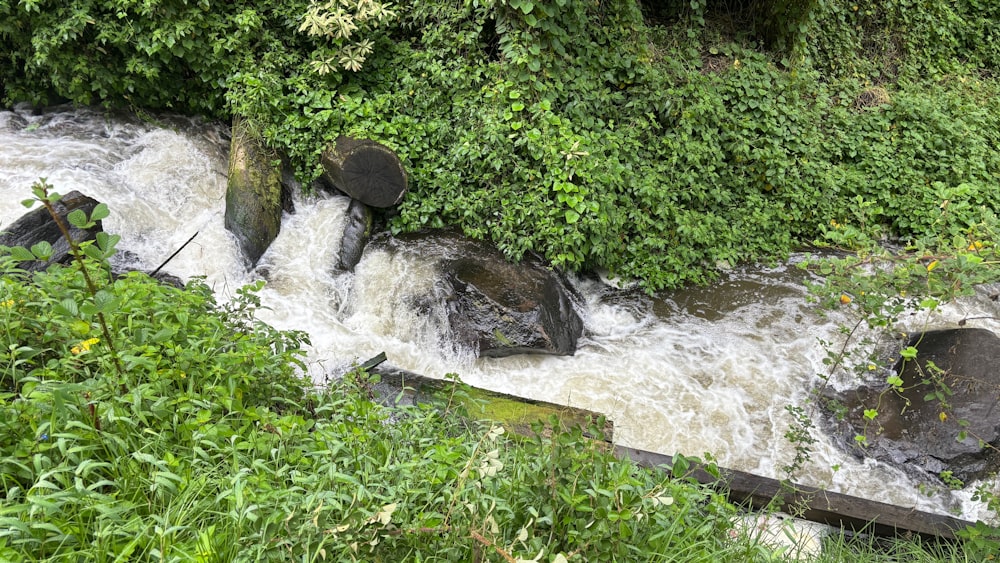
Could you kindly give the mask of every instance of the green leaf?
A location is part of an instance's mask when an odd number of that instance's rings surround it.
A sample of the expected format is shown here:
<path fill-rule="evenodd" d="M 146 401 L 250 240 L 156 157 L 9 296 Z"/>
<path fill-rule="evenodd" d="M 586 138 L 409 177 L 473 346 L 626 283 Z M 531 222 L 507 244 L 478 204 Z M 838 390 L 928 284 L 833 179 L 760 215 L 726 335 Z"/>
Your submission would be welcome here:
<path fill-rule="evenodd" d="M 94 296 L 94 303 L 98 310 L 102 312 L 107 312 L 116 308 L 119 301 L 119 298 L 112 293 L 106 290 L 99 290 Z"/>
<path fill-rule="evenodd" d="M 671 473 L 676 478 L 680 478 L 685 476 L 690 468 L 690 463 L 688 459 L 682 455 L 678 454 L 675 454 L 672 459 Z"/>
<path fill-rule="evenodd" d="M 53 311 L 60 315 L 74 317 L 79 314 L 79 309 L 77 303 L 72 299 L 66 298 L 53 306 Z"/>
<path fill-rule="evenodd" d="M 26 199 L 21 201 L 21 205 L 25 207 L 25 208 L 29 208 L 33 207 L 37 200 L 35 199 Z"/>
<path fill-rule="evenodd" d="M 100 261 L 104 259 L 104 254 L 100 248 L 94 245 L 88 244 L 83 249 L 83 253 L 90 258 L 94 260 Z"/>
<path fill-rule="evenodd" d="M 120 235 L 110 235 L 102 231 L 97 233 L 96 238 L 97 245 L 103 252 L 105 257 L 111 256 L 114 252 L 117 244 L 121 239 Z"/>
<path fill-rule="evenodd" d="M 568 224 L 573 224 L 577 223 L 580 218 L 580 214 L 574 210 L 567 210 L 565 213 L 565 219 Z"/>
<path fill-rule="evenodd" d="M 864 412 L 864 418 L 868 420 L 874 420 L 878 415 L 878 413 L 876 409 L 865 409 Z"/>
<path fill-rule="evenodd" d="M 10 253 L 13 258 L 18 261 L 24 262 L 25 261 L 33 261 L 36 259 L 34 255 L 30 251 L 25 248 L 21 246 L 15 246 L 10 249 Z"/>
<path fill-rule="evenodd" d="M 916 358 L 918 351 L 915 347 L 911 346 L 904 349 L 900 352 L 901 357 L 907 360 L 912 360 Z"/>
<path fill-rule="evenodd" d="M 52 245 L 46 241 L 41 241 L 32 246 L 31 253 L 39 260 L 45 261 L 51 259 L 53 252 Z"/>
<path fill-rule="evenodd" d="M 80 229 L 84 229 L 88 227 L 88 220 L 85 212 L 81 209 L 75 209 L 67 215 L 67 221 L 72 225 Z"/>
<path fill-rule="evenodd" d="M 152 336 L 152 341 L 156 343 L 161 343 L 171 339 L 176 332 L 176 330 L 168 327 L 160 330 Z"/>
<path fill-rule="evenodd" d="M 99 203 L 94 209 L 91 213 L 90 221 L 99 221 L 103 219 L 108 217 L 110 213 L 108 206 L 104 203 Z"/>

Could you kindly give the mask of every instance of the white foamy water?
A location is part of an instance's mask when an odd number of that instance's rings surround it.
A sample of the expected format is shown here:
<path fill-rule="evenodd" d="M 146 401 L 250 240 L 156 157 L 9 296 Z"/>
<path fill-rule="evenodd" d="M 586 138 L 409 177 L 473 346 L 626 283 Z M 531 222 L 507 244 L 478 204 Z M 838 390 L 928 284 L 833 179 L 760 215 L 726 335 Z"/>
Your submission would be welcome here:
<path fill-rule="evenodd" d="M 525 356 L 484 360 L 453 352 L 442 331 L 447 319 L 441 307 L 416 306 L 415 299 L 435 292 L 435 270 L 431 261 L 370 248 L 353 274 L 333 273 L 348 200 L 333 196 L 296 197 L 296 214 L 285 216 L 280 235 L 253 272 L 247 272 L 232 237 L 223 227 L 227 142 L 225 127 L 166 116 L 156 124 L 84 110 L 55 110 L 36 116 L 26 111 L 0 112 L 0 225 L 7 225 L 25 212 L 18 202 L 30 196 L 30 184 L 44 176 L 62 194 L 76 189 L 111 206 L 104 230 L 122 235 L 121 249 L 130 253 L 142 268 L 153 269 L 197 232 L 195 239 L 165 269 L 184 278 L 203 275 L 222 301 L 235 294 L 236 289 L 268 273 L 260 318 L 279 328 L 302 330 L 310 333 L 310 374 L 319 381 L 384 351 L 393 365 L 434 377 L 455 373 L 474 386 L 602 412 L 615 422 L 615 441 L 627 446 L 664 453 L 713 454 L 721 465 L 779 478 L 795 452 L 784 436 L 793 420 L 785 405 L 804 406 L 825 368 L 820 340 L 843 342 L 835 319 L 820 319 L 807 301 L 801 273 L 793 266 L 735 269 L 712 287 L 672 293 L 654 299 L 615 292 L 597 280 L 573 280 L 584 301 L 585 335 L 573 357 Z M 798 481 L 849 494 L 935 512 L 958 512 L 966 519 L 986 518 L 983 508 L 970 500 L 971 490 L 924 496 L 901 472 L 874 462 L 860 462 L 841 452 L 817 427 L 813 458 Z M 986 296 L 941 308 L 932 322 L 953 324 L 962 317 L 999 316 L 996 304 Z M 1000 331 L 996 319 L 979 319 L 967 323 Z"/>

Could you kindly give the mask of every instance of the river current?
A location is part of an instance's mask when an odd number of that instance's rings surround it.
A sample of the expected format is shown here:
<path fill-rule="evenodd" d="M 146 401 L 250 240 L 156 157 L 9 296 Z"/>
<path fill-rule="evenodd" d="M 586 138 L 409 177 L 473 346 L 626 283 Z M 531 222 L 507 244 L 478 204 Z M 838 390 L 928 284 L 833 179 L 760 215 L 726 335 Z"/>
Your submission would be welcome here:
<path fill-rule="evenodd" d="M 794 421 L 785 406 L 794 405 L 813 413 L 808 394 L 826 371 L 822 341 L 843 342 L 836 315 L 822 318 L 808 300 L 802 272 L 792 264 L 735 268 L 710 287 L 665 293 L 654 298 L 619 292 L 598 279 L 571 279 L 581 296 L 585 335 L 573 357 L 524 356 L 478 359 L 452 352 L 441 329 L 443 311 L 414 311 L 408 297 L 434 284 L 433 264 L 369 249 L 354 273 L 333 273 L 348 199 L 330 195 L 295 196 L 296 213 L 284 217 L 281 233 L 255 270 L 247 271 L 232 236 L 223 228 L 229 131 L 223 125 L 170 116 L 141 119 L 89 109 L 54 108 L 36 115 L 26 108 L 0 112 L 0 225 L 7 225 L 26 211 L 18 203 L 29 197 L 31 184 L 43 176 L 62 194 L 76 189 L 109 205 L 111 213 L 103 228 L 122 237 L 123 260 L 149 271 L 197 233 L 165 270 L 184 279 L 203 275 L 221 301 L 268 271 L 259 318 L 278 328 L 304 330 L 311 338 L 308 361 L 311 377 L 320 383 L 383 351 L 392 365 L 436 378 L 452 372 L 473 386 L 605 413 L 614 422 L 616 443 L 666 454 L 713 455 L 720 465 L 778 478 L 796 452 L 784 435 Z M 858 460 L 838 449 L 816 425 L 812 458 L 799 474 L 797 481 L 852 495 L 973 520 L 988 517 L 982 506 L 970 500 L 972 489 L 926 493 L 899 471 L 876 462 Z M 946 325 L 966 316 L 997 316 L 996 306 L 980 299 L 947 306 L 934 321 Z M 968 324 L 1000 331 L 997 321 L 983 318 Z"/>

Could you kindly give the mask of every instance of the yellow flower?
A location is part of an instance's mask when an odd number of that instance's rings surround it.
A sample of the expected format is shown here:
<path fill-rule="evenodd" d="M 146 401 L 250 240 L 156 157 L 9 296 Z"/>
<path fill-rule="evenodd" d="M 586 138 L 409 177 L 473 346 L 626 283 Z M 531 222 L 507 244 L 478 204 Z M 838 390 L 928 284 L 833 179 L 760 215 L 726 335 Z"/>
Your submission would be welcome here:
<path fill-rule="evenodd" d="M 12 299 L 8 299 L 8 300 L 1 302 L 0 303 L 0 307 L 5 308 L 10 308 L 14 305 L 15 301 Z"/>
<path fill-rule="evenodd" d="M 852 302 L 852 298 L 848 295 L 843 293 L 840 297 L 840 303 L 846 305 L 851 303 Z"/>
<path fill-rule="evenodd" d="M 983 248 L 983 243 L 980 241 L 975 241 L 969 245 L 967 249 L 967 250 L 971 251 L 975 251 L 979 250 Z"/>
<path fill-rule="evenodd" d="M 939 261 L 938 260 L 934 260 L 928 264 L 926 268 L 928 273 L 932 271 L 939 265 Z"/>
<path fill-rule="evenodd" d="M 939 413 L 939 418 L 941 422 L 945 422 L 949 416 L 944 412 L 943 411 Z"/>
<path fill-rule="evenodd" d="M 733 68 L 735 69 L 739 69 L 740 68 L 742 64 L 740 60 L 739 59 L 735 59 L 733 64 Z"/>
<path fill-rule="evenodd" d="M 99 338 L 91 338 L 86 340 L 82 341 L 76 346 L 71 349 L 72 354 L 77 355 L 83 353 L 88 352 L 93 345 L 99 342 Z"/>

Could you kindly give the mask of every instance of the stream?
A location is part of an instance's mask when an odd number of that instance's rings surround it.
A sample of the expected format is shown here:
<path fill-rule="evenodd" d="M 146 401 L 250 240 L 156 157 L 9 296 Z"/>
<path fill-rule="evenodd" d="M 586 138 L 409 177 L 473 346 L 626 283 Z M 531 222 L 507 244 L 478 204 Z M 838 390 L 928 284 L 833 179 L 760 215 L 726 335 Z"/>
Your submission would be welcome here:
<path fill-rule="evenodd" d="M 616 443 L 666 454 L 713 455 L 720 465 L 779 479 L 795 455 L 794 446 L 784 436 L 794 420 L 785 407 L 792 404 L 813 413 L 808 394 L 826 370 L 822 340 L 842 344 L 837 314 L 822 318 L 807 298 L 803 272 L 793 264 L 741 267 L 726 271 L 713 286 L 664 293 L 654 298 L 617 290 L 597 278 L 570 278 L 583 299 L 584 336 L 574 357 L 530 356 L 479 359 L 453 352 L 441 330 L 443 311 L 417 313 L 407 297 L 435 283 L 433 263 L 369 248 L 354 273 L 333 273 L 349 199 L 331 195 L 296 196 L 296 213 L 285 216 L 281 232 L 254 271 L 247 271 L 232 236 L 223 228 L 229 133 L 224 125 L 173 116 L 156 116 L 148 120 L 91 109 L 53 108 L 37 116 L 24 107 L 0 113 L 0 225 L 8 225 L 26 211 L 18 202 L 31 196 L 30 186 L 42 176 L 62 194 L 76 189 L 109 205 L 112 214 L 103 223 L 105 231 L 122 235 L 120 260 L 147 271 L 156 267 L 197 232 L 193 241 L 168 264 L 167 271 L 184 279 L 202 275 L 221 301 L 235 295 L 237 289 L 269 272 L 258 317 L 277 328 L 304 330 L 310 335 L 309 376 L 321 383 L 384 351 L 392 365 L 436 378 L 454 372 L 472 386 L 604 413 L 614 422 Z M 972 520 L 989 518 L 984 506 L 971 500 L 974 485 L 960 491 L 924 492 L 902 472 L 871 460 L 860 461 L 838 449 L 816 422 L 812 458 L 797 475 L 797 481 L 852 495 Z M 933 321 L 951 326 L 965 316 L 997 316 L 996 303 L 973 299 L 944 307 Z M 1000 332 L 999 322 L 982 318 L 968 323 Z"/>

